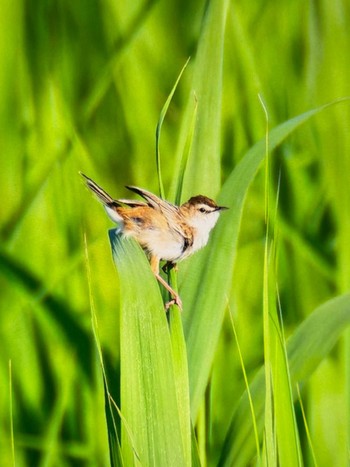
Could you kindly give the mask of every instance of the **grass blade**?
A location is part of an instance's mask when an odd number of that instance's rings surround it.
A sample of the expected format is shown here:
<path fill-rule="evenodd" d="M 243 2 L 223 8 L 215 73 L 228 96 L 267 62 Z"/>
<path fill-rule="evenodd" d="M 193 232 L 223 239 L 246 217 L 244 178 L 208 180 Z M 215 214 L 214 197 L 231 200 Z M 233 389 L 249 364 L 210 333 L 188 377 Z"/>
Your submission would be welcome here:
<path fill-rule="evenodd" d="M 10 427 L 11 447 L 12 460 L 12 464 L 14 467 L 16 463 L 15 460 L 15 445 L 14 436 L 13 415 L 13 403 L 12 396 L 13 398 L 12 389 L 12 363 L 10 359 L 9 362 L 9 402 L 10 422 Z"/>
<path fill-rule="evenodd" d="M 105 411 L 107 428 L 110 459 L 111 467 L 119 467 L 124 465 L 122 459 L 121 449 L 117 430 L 111 403 L 110 398 L 110 394 L 108 388 L 106 377 L 104 372 L 104 368 L 102 366 L 103 376 L 104 391 L 105 403 Z"/>
<path fill-rule="evenodd" d="M 287 341 L 287 351 L 294 401 L 297 397 L 295 388 L 297 383 L 305 382 L 334 346 L 341 334 L 350 323 L 350 293 L 335 298 L 321 305 L 300 325 L 292 336 Z M 251 436 L 252 425 L 249 402 L 246 391 L 237 405 L 224 445 L 219 466 L 247 466 L 255 452 L 254 440 Z M 253 399 L 257 424 L 261 432 L 263 426 L 265 393 L 265 381 L 264 368 L 262 368 L 257 375 L 251 385 L 250 390 Z"/>
<path fill-rule="evenodd" d="M 303 465 L 299 434 L 293 402 L 293 391 L 285 339 L 283 325 L 282 313 L 278 290 L 276 290 L 274 294 L 276 298 L 274 309 L 274 321 L 277 325 L 272 327 L 274 327 L 275 340 L 274 371 L 274 407 L 276 415 L 277 448 L 279 463 L 281 465 L 294 467 Z M 278 303 L 280 320 L 278 320 L 276 302 Z"/>
<path fill-rule="evenodd" d="M 183 449 L 187 460 L 189 461 L 191 457 L 190 404 L 189 399 L 189 386 L 187 356 L 186 347 L 180 311 L 177 307 L 171 307 L 169 314 L 169 322 L 172 353 L 174 368 L 175 385 L 178 407 L 180 430 L 182 437 Z M 156 162 L 160 197 L 165 198 L 164 188 L 162 179 L 160 149 L 160 137 L 162 125 L 169 106 L 181 78 L 190 59 L 188 59 L 182 69 L 162 109 L 156 129 Z M 175 271 L 171 270 L 168 274 L 173 290 L 177 291 L 177 279 Z"/>
<path fill-rule="evenodd" d="M 239 359 L 244 379 L 246 390 L 247 395 L 249 402 L 250 409 L 255 440 L 256 447 L 257 461 L 257 465 L 260 466 L 261 464 L 260 446 L 259 439 L 258 431 L 256 422 L 256 418 L 253 401 L 251 395 L 243 358 L 238 338 L 231 310 L 229 308 L 229 313 L 235 341 L 236 342 Z"/>
<path fill-rule="evenodd" d="M 181 317 L 181 313 L 178 307 L 172 307 L 170 311 L 169 321 L 174 369 L 175 382 L 181 432 L 184 451 L 188 460 L 191 456 L 191 427 L 189 387 L 187 356 Z"/>
<path fill-rule="evenodd" d="M 188 159 L 191 152 L 195 127 L 196 123 L 197 113 L 198 104 L 196 98 L 194 102 L 193 112 L 187 136 L 185 143 L 181 160 L 179 167 L 177 181 L 177 186 L 175 196 L 175 204 L 180 206 L 181 202 L 184 181 L 184 178 L 186 171 Z"/>
<path fill-rule="evenodd" d="M 193 94 L 197 101 L 198 108 L 196 126 L 194 131 L 192 144 L 184 179 L 184 199 L 204 191 L 209 196 L 215 197 L 219 191 L 221 175 L 220 146 L 221 108 L 222 90 L 222 73 L 225 25 L 228 0 L 212 0 L 207 2 L 206 10 L 202 25 L 202 29 L 197 51 L 191 91 L 183 122 L 182 130 L 178 150 L 178 160 L 182 159 L 187 142 L 193 116 Z M 176 186 L 181 177 L 175 177 Z M 172 189 L 173 194 L 178 190 Z"/>
<path fill-rule="evenodd" d="M 300 392 L 299 384 L 296 385 L 297 390 L 297 394 L 300 407 L 304 425 L 305 430 L 308 443 L 310 450 L 310 451 L 314 466 L 317 467 L 318 463 L 316 457 L 310 432 L 308 425 L 305 411 Z"/>
<path fill-rule="evenodd" d="M 256 174 L 265 155 L 265 139 L 255 144 L 246 154 L 225 182 L 219 197 L 219 203 L 230 207 L 229 211 L 224 213 L 210 240 L 209 245 L 201 252 L 189 260 L 186 272 L 186 280 L 180 283 L 180 289 L 186 313 L 184 313 L 184 326 L 187 345 L 191 395 L 191 414 L 195 420 L 200 402 L 206 387 L 221 327 L 226 306 L 226 299 L 231 288 L 234 263 L 236 255 L 237 242 L 244 202 L 248 189 Z M 271 131 L 269 137 L 269 147 L 272 152 L 286 138 L 299 127 L 328 106 L 327 105 L 311 110 L 289 120 L 278 126 Z"/>
<path fill-rule="evenodd" d="M 110 237 L 115 262 L 119 271 L 121 298 L 121 409 L 127 423 L 131 430 L 137 451 L 142 465 L 190 465 L 190 453 L 185 452 L 181 433 L 170 336 L 163 304 L 158 286 L 144 254 L 139 246 L 132 240 L 123 239 L 114 231 L 110 231 Z M 129 436 L 122 425 L 122 447 L 123 459 L 126 465 L 133 465 L 135 459 Z"/>
<path fill-rule="evenodd" d="M 161 169 L 160 146 L 160 138 L 161 130 L 163 122 L 171 101 L 175 92 L 179 82 L 189 62 L 190 58 L 188 58 L 185 64 L 181 70 L 179 75 L 165 103 L 161 111 L 158 123 L 156 129 L 156 163 L 160 195 L 163 199 L 165 197 L 164 188 L 162 180 Z"/>
<path fill-rule="evenodd" d="M 85 255 L 86 268 L 90 301 L 91 319 L 91 324 L 100 363 L 103 380 L 105 411 L 108 438 L 109 454 L 111 467 L 119 467 L 123 465 L 120 443 L 112 406 L 103 357 L 98 330 L 98 323 L 94 303 L 91 282 L 91 274 L 88 251 L 86 235 L 84 235 Z"/>

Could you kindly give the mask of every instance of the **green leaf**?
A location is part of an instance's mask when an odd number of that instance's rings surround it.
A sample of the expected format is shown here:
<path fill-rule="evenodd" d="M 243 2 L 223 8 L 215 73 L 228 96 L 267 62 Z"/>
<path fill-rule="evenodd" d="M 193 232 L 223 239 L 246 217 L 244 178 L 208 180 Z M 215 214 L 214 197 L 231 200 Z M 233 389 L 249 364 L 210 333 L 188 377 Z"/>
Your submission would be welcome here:
<path fill-rule="evenodd" d="M 275 246 L 275 242 L 269 239 L 269 230 L 267 226 L 265 249 L 263 314 L 264 328 L 264 352 L 265 360 L 264 364 L 265 370 L 265 397 L 264 438 L 267 465 L 280 465 L 294 467 L 302 465 L 299 438 L 293 402 L 290 374 L 283 328 L 282 315 L 278 316 L 277 305 Z M 268 214 L 267 222 L 269 226 L 269 214 Z"/>
<path fill-rule="evenodd" d="M 180 285 L 180 290 L 184 305 L 184 328 L 188 351 L 188 360 L 190 380 L 192 419 L 196 418 L 200 402 L 206 387 L 215 351 L 232 282 L 233 271 L 236 254 L 238 236 L 245 198 L 250 185 L 256 174 L 265 155 L 265 139 L 255 144 L 246 154 L 225 182 L 219 197 L 219 203 L 226 205 L 231 209 L 221 215 L 223 216 L 214 230 L 207 248 L 190 259 L 186 272 L 186 278 Z M 270 151 L 274 149 L 288 136 L 299 127 L 328 106 L 327 105 L 306 112 L 283 123 L 272 130 L 269 135 Z"/>
<path fill-rule="evenodd" d="M 160 145 L 160 140 L 161 130 L 163 122 L 171 101 L 181 78 L 183 73 L 189 62 L 190 58 L 188 58 L 182 69 L 161 111 L 159 119 L 157 124 L 156 131 L 156 163 L 158 179 L 159 187 L 159 192 L 161 197 L 164 198 L 164 190 L 162 178 L 161 168 Z"/>
<path fill-rule="evenodd" d="M 110 235 L 114 258 L 120 277 L 121 311 L 121 411 L 132 434 L 132 443 L 123 423 L 122 426 L 122 452 L 125 465 L 133 465 L 135 458 L 134 449 L 138 454 L 141 465 L 191 465 L 190 451 L 185 450 L 181 432 L 178 403 L 175 383 L 171 341 L 163 303 L 158 285 L 152 273 L 145 255 L 138 244 L 133 239 L 124 239 L 113 230 Z"/>
<path fill-rule="evenodd" d="M 206 10 L 203 21 L 194 67 L 192 86 L 184 118 L 178 149 L 178 160 L 182 159 L 188 139 L 188 135 L 191 131 L 191 122 L 193 118 L 193 95 L 197 101 L 198 109 L 192 144 L 184 178 L 184 197 L 206 191 L 208 196 L 216 196 L 220 188 L 221 173 L 220 150 L 220 140 L 222 93 L 222 76 L 225 22 L 228 4 L 228 0 L 212 0 L 207 2 Z M 180 175 L 173 180 L 177 186 Z M 178 191 L 173 187 L 172 193 Z M 179 164 L 179 172 L 181 172 L 181 164 Z"/>
<path fill-rule="evenodd" d="M 267 222 L 264 255 L 263 303 L 263 319 L 264 341 L 264 361 L 266 370 L 265 373 L 265 406 L 264 429 L 264 459 L 266 459 L 266 465 L 273 467 L 277 465 L 277 451 L 275 439 L 274 406 L 273 402 L 274 388 L 274 378 L 275 368 L 273 358 L 274 353 L 279 354 L 280 348 L 278 345 L 275 353 L 276 339 L 276 330 L 273 326 L 273 321 L 277 322 L 276 318 L 274 276 L 275 271 L 274 268 L 275 262 L 273 261 L 274 251 L 273 247 L 269 248 L 269 210 L 268 208 L 266 222 Z M 268 203 L 265 195 L 265 203 Z"/>
<path fill-rule="evenodd" d="M 181 432 L 184 450 L 188 460 L 191 456 L 191 424 L 190 407 L 189 384 L 186 347 L 181 317 L 181 312 L 178 307 L 172 307 L 169 313 L 169 321 L 171 340 L 174 369 L 175 383 L 178 407 Z"/>
<path fill-rule="evenodd" d="M 188 159 L 191 152 L 196 121 L 197 113 L 197 99 L 194 102 L 192 118 L 189 124 L 188 132 L 184 147 L 182 156 L 178 171 L 177 180 L 177 187 L 175 195 L 175 204 L 180 206 L 181 202 L 184 180 L 184 178 L 186 171 Z"/>
<path fill-rule="evenodd" d="M 112 404 L 113 400 L 110 395 L 101 345 L 98 329 L 98 322 L 95 310 L 91 282 L 91 274 L 86 237 L 84 238 L 85 244 L 86 265 L 90 300 L 91 320 L 92 329 L 100 362 L 103 381 L 105 406 L 105 415 L 107 427 L 108 442 L 110 458 L 110 463 L 111 467 L 118 467 L 123 466 L 122 456 L 119 437 L 113 411 Z"/>
<path fill-rule="evenodd" d="M 294 400 L 296 397 L 296 383 L 306 382 L 316 368 L 328 354 L 344 330 L 350 323 L 350 293 L 335 298 L 321 305 L 304 321 L 287 341 L 287 351 L 292 387 L 294 391 Z M 224 445 L 219 466 L 247 466 L 255 452 L 254 440 L 250 433 L 253 428 L 247 392 L 245 391 L 236 407 Z M 250 390 L 253 400 L 258 428 L 262 429 L 264 416 L 265 384 L 264 367 L 259 372 L 250 386 Z"/>
<path fill-rule="evenodd" d="M 114 418 L 114 414 L 112 409 L 108 387 L 107 382 L 104 371 L 104 367 L 103 370 L 104 395 L 105 399 L 105 410 L 107 429 L 108 440 L 110 459 L 111 467 L 119 467 L 124 465 L 123 463 L 119 439 Z"/>

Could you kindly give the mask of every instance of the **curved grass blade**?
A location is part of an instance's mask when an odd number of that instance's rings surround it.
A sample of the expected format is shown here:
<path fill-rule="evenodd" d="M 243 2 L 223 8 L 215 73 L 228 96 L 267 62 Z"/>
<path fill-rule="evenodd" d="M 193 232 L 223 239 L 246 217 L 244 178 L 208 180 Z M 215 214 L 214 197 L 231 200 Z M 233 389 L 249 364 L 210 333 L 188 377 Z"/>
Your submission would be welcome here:
<path fill-rule="evenodd" d="M 185 453 L 185 457 L 189 460 L 191 456 L 191 442 L 190 419 L 189 387 L 188 374 L 187 354 L 182 323 L 180 313 L 179 307 L 171 307 L 169 314 L 169 322 L 173 361 L 174 367 L 175 387 L 179 412 L 180 431 L 182 436 L 183 448 Z M 160 146 L 160 135 L 163 122 L 173 96 L 184 71 L 189 62 L 190 58 L 188 58 L 179 75 L 162 109 L 156 129 L 156 162 L 160 196 L 165 199 L 164 188 L 162 178 L 161 169 Z M 171 270 L 168 275 L 173 289 L 177 291 L 177 278 L 174 270 Z"/>
<path fill-rule="evenodd" d="M 182 437 L 183 447 L 185 453 L 185 457 L 189 460 L 191 456 L 191 443 L 189 389 L 187 355 L 183 329 L 179 307 L 171 307 L 169 314 L 169 323 L 174 369 L 175 385 L 179 414 L 180 429 Z M 163 122 L 171 101 L 183 73 L 189 62 L 190 58 L 188 58 L 179 75 L 162 109 L 156 130 L 156 162 L 158 178 L 160 197 L 165 198 L 164 188 L 162 180 L 160 150 L 160 135 Z M 173 268 L 168 274 L 173 290 L 177 291 L 177 278 Z"/>
<path fill-rule="evenodd" d="M 190 453 L 185 451 L 180 427 L 179 412 L 175 382 L 172 349 L 168 326 L 159 288 L 151 271 L 145 255 L 140 247 L 135 241 L 123 238 L 113 230 L 110 234 L 114 260 L 118 269 L 120 280 L 121 310 L 121 410 L 130 429 L 142 465 L 191 465 Z M 130 437 L 122 424 L 122 452 L 125 465 L 132 465 L 136 461 L 130 441 Z"/>
<path fill-rule="evenodd" d="M 350 323 L 350 294 L 346 294 L 326 302 L 320 306 L 304 321 L 287 341 L 287 351 L 291 381 L 295 401 L 297 397 L 296 384 L 306 382 L 313 372 L 331 350 L 343 332 Z M 250 413 L 249 401 L 246 390 L 236 407 L 224 445 L 219 466 L 229 466 L 233 465 L 239 467 L 248 465 L 255 451 L 255 444 L 251 433 L 253 428 Z M 261 369 L 250 386 L 250 391 L 253 401 L 258 429 L 262 431 L 264 416 L 265 386 L 265 376 L 264 368 Z"/>
<path fill-rule="evenodd" d="M 161 171 L 160 146 L 160 138 L 161 130 L 163 122 L 171 101 L 184 71 L 187 66 L 189 62 L 190 58 L 188 58 L 185 64 L 181 70 L 179 75 L 165 103 L 161 111 L 158 123 L 156 129 L 156 164 L 158 177 L 159 189 L 160 196 L 163 198 L 165 197 L 164 188 L 162 180 Z"/>
<path fill-rule="evenodd" d="M 222 218 L 215 229 L 208 245 L 204 250 L 189 260 L 185 281 L 181 285 L 181 293 L 185 310 L 190 310 L 184 316 L 185 337 L 187 342 L 191 397 L 191 407 L 192 419 L 196 418 L 200 402 L 206 387 L 221 327 L 226 306 L 226 298 L 229 294 L 232 282 L 233 270 L 236 254 L 238 236 L 245 198 L 250 185 L 254 178 L 265 156 L 265 138 L 254 145 L 235 168 L 224 184 L 219 197 L 219 203 L 230 207 L 229 211 L 222 214 Z M 304 113 L 287 121 L 273 129 L 269 136 L 269 150 L 273 150 L 296 129 L 326 108 L 340 101 L 336 101 Z"/>

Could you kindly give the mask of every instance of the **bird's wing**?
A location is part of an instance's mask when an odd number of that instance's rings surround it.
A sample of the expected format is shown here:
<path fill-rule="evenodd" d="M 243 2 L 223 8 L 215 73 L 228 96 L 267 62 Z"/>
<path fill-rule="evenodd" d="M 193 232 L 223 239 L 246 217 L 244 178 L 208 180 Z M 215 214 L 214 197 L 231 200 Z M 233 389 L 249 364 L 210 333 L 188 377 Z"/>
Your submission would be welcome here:
<path fill-rule="evenodd" d="M 122 199 L 118 199 L 117 202 L 121 204 L 125 205 L 129 207 L 141 207 L 148 206 L 147 202 L 135 200 Z"/>
<path fill-rule="evenodd" d="M 162 199 L 150 192 L 141 188 L 134 186 L 125 186 L 130 190 L 136 193 L 144 198 L 149 206 L 156 210 L 160 211 L 166 219 L 169 225 L 173 231 L 175 231 L 183 237 L 187 238 L 188 234 L 183 225 L 183 220 L 179 208 L 175 205 L 167 201 Z"/>
<path fill-rule="evenodd" d="M 174 205 L 169 202 L 162 199 L 150 192 L 141 188 L 134 186 L 125 186 L 130 190 L 136 193 L 145 199 L 148 205 L 153 208 L 160 211 L 167 217 L 167 215 L 178 215 L 178 207 Z"/>

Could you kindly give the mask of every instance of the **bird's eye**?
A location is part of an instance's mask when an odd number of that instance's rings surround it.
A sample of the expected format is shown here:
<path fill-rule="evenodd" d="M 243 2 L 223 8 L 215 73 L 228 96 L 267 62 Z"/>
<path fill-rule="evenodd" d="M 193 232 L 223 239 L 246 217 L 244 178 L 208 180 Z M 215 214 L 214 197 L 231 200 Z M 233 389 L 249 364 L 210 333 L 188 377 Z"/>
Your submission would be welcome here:
<path fill-rule="evenodd" d="M 202 213 L 206 213 L 207 212 L 205 208 L 201 208 L 198 210 Z"/>

